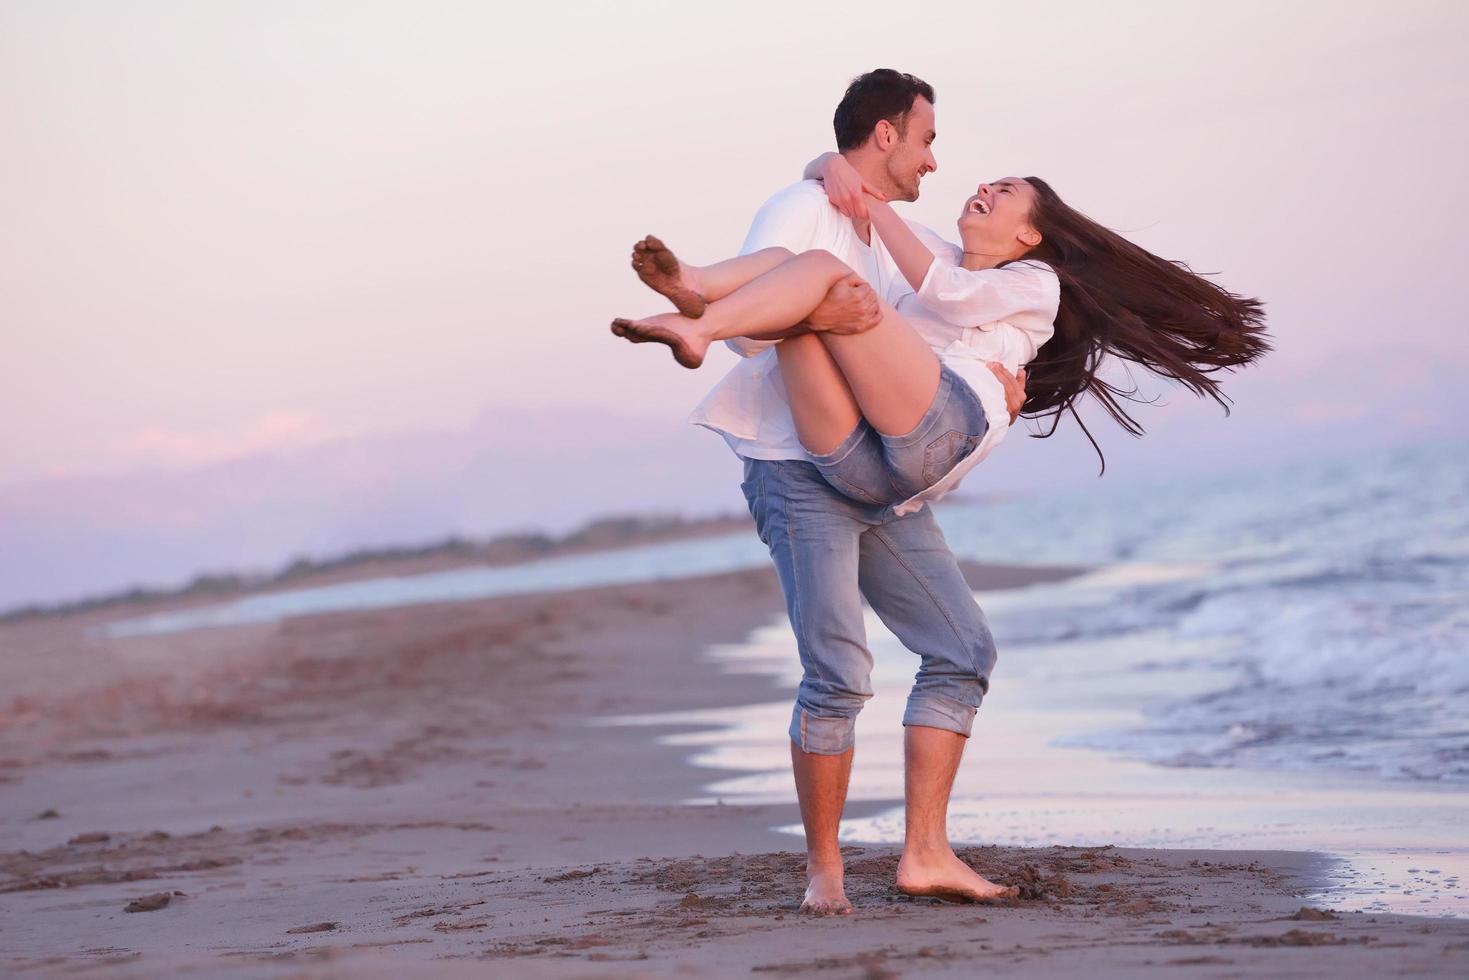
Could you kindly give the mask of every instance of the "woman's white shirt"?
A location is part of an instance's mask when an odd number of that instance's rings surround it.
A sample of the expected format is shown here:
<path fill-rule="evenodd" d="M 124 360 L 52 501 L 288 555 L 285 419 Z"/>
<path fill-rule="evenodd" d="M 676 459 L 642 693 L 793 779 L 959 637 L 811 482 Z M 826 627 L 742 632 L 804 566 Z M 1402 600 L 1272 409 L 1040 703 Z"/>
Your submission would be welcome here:
<path fill-rule="evenodd" d="M 934 486 L 896 506 L 895 513 L 906 514 L 951 492 L 968 472 L 993 450 L 1009 431 L 1009 414 L 1003 386 L 987 364 L 997 360 L 1012 374 L 1031 361 L 1052 335 L 1059 306 L 1059 278 L 1047 263 L 1025 259 L 996 269 L 968 270 L 961 268 L 962 250 L 926 228 L 909 225 L 936 256 L 918 290 L 900 296 L 894 307 L 938 355 L 942 363 L 965 381 L 979 397 L 989 425 L 980 443 Z"/>

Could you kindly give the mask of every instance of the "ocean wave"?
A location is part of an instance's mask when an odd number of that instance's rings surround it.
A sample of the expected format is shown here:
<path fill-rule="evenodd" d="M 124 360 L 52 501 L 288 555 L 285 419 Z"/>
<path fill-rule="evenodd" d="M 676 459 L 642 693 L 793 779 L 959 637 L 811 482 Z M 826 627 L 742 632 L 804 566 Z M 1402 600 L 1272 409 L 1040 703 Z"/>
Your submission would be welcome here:
<path fill-rule="evenodd" d="M 1140 673 L 1172 667 L 1230 678 L 1225 687 L 1142 706 L 1144 724 L 1128 730 L 1095 733 L 1070 743 L 1121 752 L 1162 765 L 1358 769 L 1402 779 L 1469 781 L 1469 533 L 1469 454 L 1427 447 L 1383 457 L 1340 460 L 1219 481 L 1154 488 L 1142 499 L 1103 494 L 1046 505 L 1045 524 L 1029 523 L 1021 502 L 1000 522 L 990 514 L 971 517 L 1033 534 L 1037 525 L 1056 531 L 1048 559 L 1122 561 L 1108 572 L 1034 593 L 1025 603 L 1001 603 L 991 621 L 1003 643 L 1047 647 L 1059 663 L 1099 638 L 1135 637 L 1139 653 L 1125 669 Z M 1133 563 L 1152 570 L 1171 563 L 1189 573 L 1159 576 L 1128 574 Z M 963 520 L 950 540 L 965 541 Z"/>

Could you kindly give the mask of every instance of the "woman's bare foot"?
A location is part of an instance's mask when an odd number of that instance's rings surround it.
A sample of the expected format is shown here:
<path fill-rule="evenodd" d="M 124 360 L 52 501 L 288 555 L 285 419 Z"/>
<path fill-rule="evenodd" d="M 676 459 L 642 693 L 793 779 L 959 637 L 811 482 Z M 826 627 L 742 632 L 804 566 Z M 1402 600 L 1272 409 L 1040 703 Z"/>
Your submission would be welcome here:
<path fill-rule="evenodd" d="M 914 896 L 929 896 L 956 902 L 994 903 L 1019 896 L 1019 889 L 1013 886 L 1003 886 L 989 881 L 977 873 L 949 850 L 943 852 L 918 855 L 903 854 L 897 872 L 897 887 L 900 892 Z"/>
<path fill-rule="evenodd" d="M 680 313 L 689 318 L 699 318 L 705 311 L 707 304 L 695 275 L 655 236 L 649 235 L 633 246 L 632 266 L 642 281 L 655 291 L 669 299 Z"/>
<path fill-rule="evenodd" d="M 853 913 L 853 907 L 844 892 L 842 867 L 838 864 L 835 868 L 819 867 L 808 863 L 808 883 L 800 908 L 802 913 L 820 916 L 849 915 Z"/>
<path fill-rule="evenodd" d="M 610 327 L 614 334 L 635 343 L 657 342 L 670 347 L 677 362 L 683 366 L 692 369 L 700 367 L 706 355 L 710 342 L 705 332 L 697 328 L 692 320 L 679 314 L 663 314 L 638 320 L 614 319 Z"/>

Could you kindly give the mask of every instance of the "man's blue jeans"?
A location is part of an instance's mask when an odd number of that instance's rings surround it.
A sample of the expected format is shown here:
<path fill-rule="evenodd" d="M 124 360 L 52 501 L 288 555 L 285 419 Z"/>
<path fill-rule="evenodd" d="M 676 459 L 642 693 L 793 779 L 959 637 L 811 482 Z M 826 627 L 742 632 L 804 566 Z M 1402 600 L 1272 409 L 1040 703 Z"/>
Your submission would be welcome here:
<path fill-rule="evenodd" d="M 894 517 L 889 506 L 865 504 L 843 495 L 826 482 L 811 462 L 745 459 L 743 489 L 761 539 L 770 550 L 781 583 L 804 672 L 793 713 L 789 736 L 804 752 L 838 755 L 853 746 L 855 718 L 871 694 L 872 658 L 866 644 L 861 598 L 865 597 L 881 620 L 921 660 L 902 723 L 940 728 L 968 736 L 997 656 L 989 627 L 928 507 L 903 517 Z"/>

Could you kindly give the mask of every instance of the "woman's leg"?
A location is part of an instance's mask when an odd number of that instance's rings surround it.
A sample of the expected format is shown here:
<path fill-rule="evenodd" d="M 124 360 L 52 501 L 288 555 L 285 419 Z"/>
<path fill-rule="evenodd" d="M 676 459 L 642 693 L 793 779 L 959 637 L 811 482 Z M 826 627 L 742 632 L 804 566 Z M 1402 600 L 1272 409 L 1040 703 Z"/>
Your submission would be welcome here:
<path fill-rule="evenodd" d="M 860 415 L 881 434 L 893 436 L 909 433 L 928 411 L 938 390 L 940 365 L 937 356 L 896 311 L 882 301 L 882 318 L 877 327 L 855 334 L 814 333 L 788 339 L 776 347 L 785 387 L 802 445 L 817 456 L 831 451 L 853 430 Z"/>
<path fill-rule="evenodd" d="M 799 437 L 807 450 L 819 456 L 837 447 L 854 429 L 861 416 L 881 435 L 898 436 L 910 433 L 930 409 L 939 386 L 939 361 L 933 351 L 889 305 L 881 302 L 882 317 L 877 327 L 856 334 L 792 336 L 799 323 L 814 309 L 832 286 L 851 271 L 827 252 L 815 251 L 793 257 L 784 249 L 769 249 L 700 269 L 680 265 L 662 243 L 650 236 L 635 249 L 634 267 L 662 268 L 660 275 L 674 275 L 682 289 L 734 290 L 709 306 L 701 318 L 670 314 L 639 321 L 614 321 L 613 332 L 638 342 L 653 341 L 668 344 L 681 364 L 697 368 L 713 341 L 739 336 L 755 339 L 788 339 L 776 348 Z M 662 292 L 668 283 L 640 272 L 645 282 Z M 815 348 L 819 341 L 828 356 Z"/>
<path fill-rule="evenodd" d="M 815 335 L 830 353 L 846 382 L 863 417 L 882 435 L 895 436 L 909 433 L 923 418 L 932 404 L 939 387 L 940 364 L 936 354 L 886 301 L 881 301 L 882 316 L 878 326 L 859 334 L 840 334 L 823 333 Z M 804 380 L 785 376 L 787 391 Z"/>
<path fill-rule="evenodd" d="M 815 334 L 805 333 L 790 337 L 776 347 L 799 439 L 804 447 L 816 454 L 829 453 L 853 432 L 862 415 L 837 363 Z M 701 268 L 682 263 L 653 235 L 634 246 L 633 265 L 645 283 L 672 299 L 678 290 L 691 290 L 714 302 L 723 298 L 795 256 L 784 248 L 769 248 Z"/>
<path fill-rule="evenodd" d="M 841 493 L 866 503 L 892 503 L 932 486 L 954 454 L 977 443 L 985 428 L 981 410 L 977 422 L 964 413 L 964 403 L 946 388 L 935 354 L 887 304 L 880 304 L 880 325 L 857 335 L 814 334 L 786 340 L 776 345 L 784 386 L 800 441 L 827 482 Z M 842 343 L 872 335 L 874 343 Z M 942 420 L 944 430 L 959 428 L 962 432 L 938 431 L 934 426 Z"/>
<path fill-rule="evenodd" d="M 711 303 L 725 298 L 749 282 L 795 257 L 795 253 L 780 247 L 771 247 L 752 253 L 732 258 L 706 266 L 697 267 L 694 273 L 704 296 Z"/>
<path fill-rule="evenodd" d="M 788 258 L 711 304 L 698 319 L 681 314 L 665 314 L 634 321 L 623 319 L 613 320 L 613 333 L 635 342 L 659 342 L 671 347 L 679 364 L 692 368 L 700 366 L 711 343 L 736 337 L 756 339 L 781 339 L 792 335 L 794 329 L 820 304 L 834 284 L 852 274 L 850 268 L 826 251 L 815 250 Z M 754 267 L 752 260 L 764 252 L 730 261 L 745 267 Z"/>
<path fill-rule="evenodd" d="M 880 365 L 869 417 L 822 333 L 788 339 L 775 346 L 798 438 L 825 480 L 836 490 L 863 503 L 882 504 L 898 502 L 934 484 L 941 460 L 933 456 L 935 422 L 952 420 L 959 403 L 947 395 L 941 373 L 930 390 L 927 360 L 905 343 L 906 323 L 898 319 L 891 335 L 881 345 L 844 351 L 849 362 L 856 365 L 853 372 L 864 379 L 873 360 Z M 881 434 L 877 423 L 899 427 L 897 436 Z M 942 399 L 941 414 L 933 414 Z M 942 438 L 952 438 L 960 434 L 949 432 Z"/>
<path fill-rule="evenodd" d="M 632 267 L 644 283 L 670 300 L 681 314 L 693 318 L 701 316 L 709 303 L 723 298 L 760 275 L 769 271 L 794 255 L 785 248 L 769 248 L 702 267 L 682 263 L 657 237 L 649 235 L 633 246 Z"/>
<path fill-rule="evenodd" d="M 803 447 L 809 452 L 820 455 L 830 453 L 850 435 L 861 420 L 861 411 L 838 365 L 817 334 L 810 333 L 786 339 L 775 347 L 798 437 Z"/>

